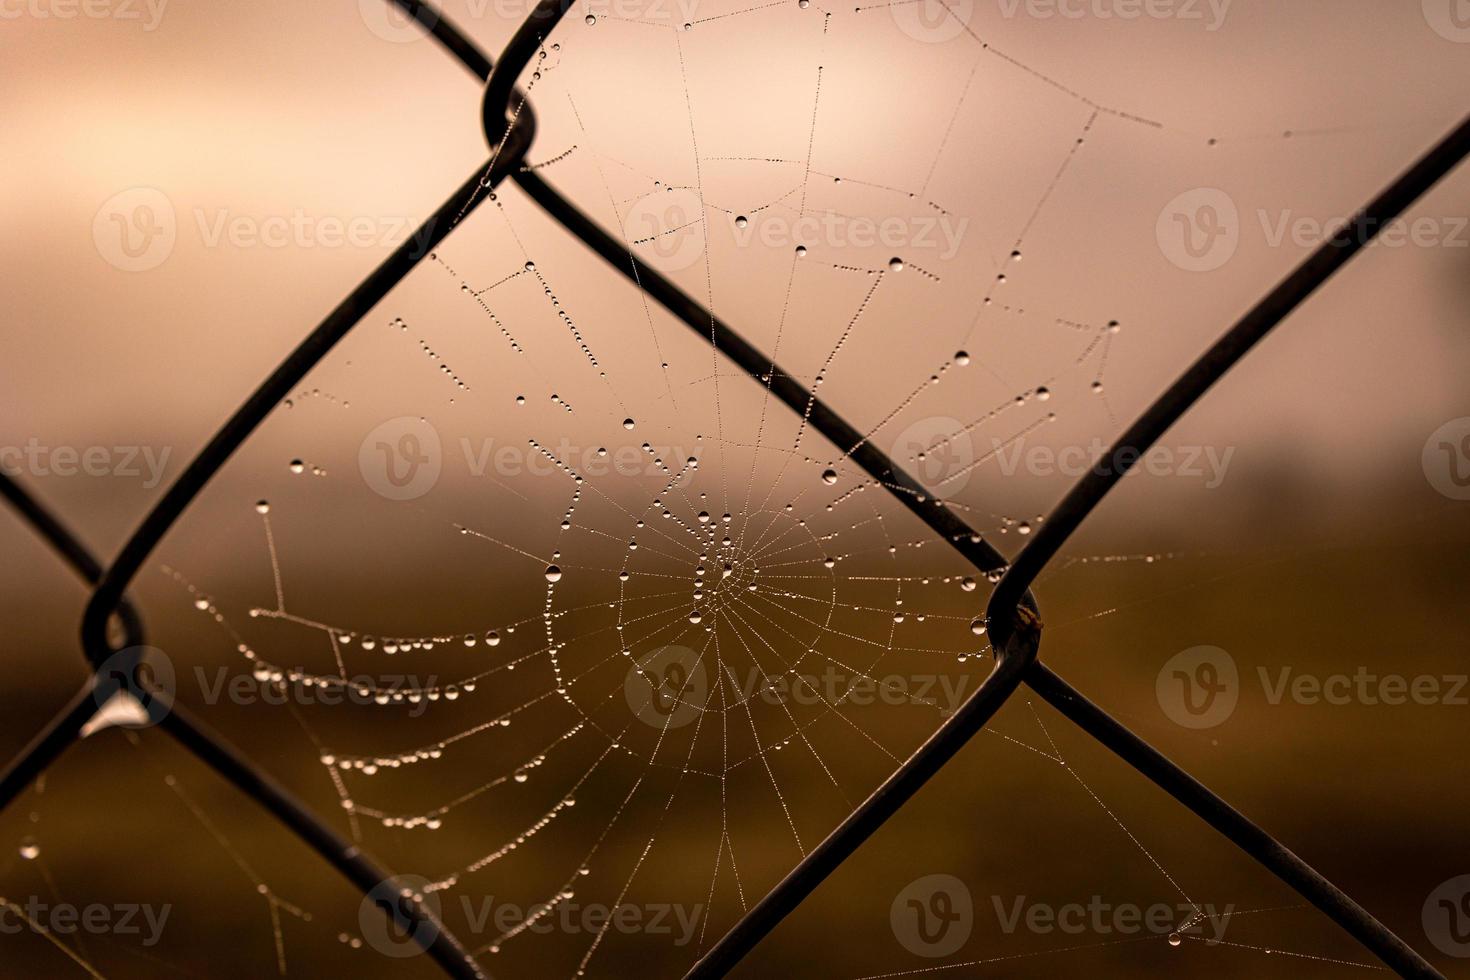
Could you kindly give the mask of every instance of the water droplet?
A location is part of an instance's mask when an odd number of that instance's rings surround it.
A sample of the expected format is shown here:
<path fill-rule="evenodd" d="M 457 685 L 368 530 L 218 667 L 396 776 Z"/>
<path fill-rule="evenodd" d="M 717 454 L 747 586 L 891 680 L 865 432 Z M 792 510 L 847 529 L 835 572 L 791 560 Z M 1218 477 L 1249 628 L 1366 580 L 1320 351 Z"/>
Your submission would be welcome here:
<path fill-rule="evenodd" d="M 1180 946 L 1182 942 L 1182 938 L 1178 932 L 1171 932 L 1168 936 L 1167 941 L 1171 947 L 1176 947 Z"/>
<path fill-rule="evenodd" d="M 690 612 L 688 619 L 691 624 L 698 624 L 702 619 L 702 614 L 700 610 L 696 609 Z"/>
<path fill-rule="evenodd" d="M 977 636 L 985 635 L 987 628 L 985 618 L 975 618 L 970 625 L 971 633 Z"/>
<path fill-rule="evenodd" d="M 1094 381 L 1091 385 L 1091 391 L 1095 394 L 1101 394 L 1103 390 L 1103 386 L 1101 381 Z"/>
<path fill-rule="evenodd" d="M 965 351 L 962 350 L 955 353 L 954 360 L 956 364 L 962 367 L 968 366 L 971 362 L 970 355 Z"/>
<path fill-rule="evenodd" d="M 485 635 L 485 643 L 489 646 L 495 646 L 499 644 L 501 639 L 498 633 L 492 630 L 487 632 Z"/>
<path fill-rule="evenodd" d="M 798 258 L 805 257 L 808 251 L 805 245 L 798 245 L 795 249 L 795 254 Z"/>
<path fill-rule="evenodd" d="M 833 469 L 827 469 L 822 474 L 822 481 L 828 485 L 833 485 L 837 482 L 838 474 Z"/>
<path fill-rule="evenodd" d="M 34 860 L 40 856 L 40 846 L 33 838 L 27 837 L 21 843 L 19 849 L 19 855 L 26 860 Z"/>
<path fill-rule="evenodd" d="M 595 25 L 596 23 L 596 18 L 593 14 L 588 14 L 585 18 L 585 23 L 590 26 Z"/>
<path fill-rule="evenodd" d="M 626 418 L 623 422 L 623 427 L 627 430 L 631 430 L 635 427 L 635 423 L 634 419 L 630 418 Z"/>
<path fill-rule="evenodd" d="M 1052 394 L 1049 388 L 1043 386 L 1036 389 L 1036 396 L 1041 401 L 1046 401 L 1050 399 Z"/>
<path fill-rule="evenodd" d="M 748 218 L 743 215 L 735 217 L 735 224 L 737 228 L 745 228 L 748 224 Z"/>
<path fill-rule="evenodd" d="M 888 266 L 890 271 L 895 272 L 901 272 L 904 268 L 904 263 L 902 259 L 898 257 L 894 257 L 889 260 Z"/>
<path fill-rule="evenodd" d="M 270 509 L 270 505 L 268 501 L 261 499 L 255 504 L 255 508 L 258 513 L 263 515 L 268 513 Z"/>
<path fill-rule="evenodd" d="M 972 577 L 966 576 L 961 579 L 961 586 L 962 590 L 967 592 L 974 591 L 977 587 L 976 580 Z"/>
<path fill-rule="evenodd" d="M 288 465 L 289 469 L 292 473 L 299 474 L 303 472 L 305 468 L 304 462 L 299 459 L 292 459 Z"/>
<path fill-rule="evenodd" d="M 1029 522 L 1022 521 L 1017 526 L 1017 532 L 1021 535 L 1029 535 L 1033 529 Z"/>
<path fill-rule="evenodd" d="M 558 566 L 553 564 L 547 566 L 545 573 L 545 577 L 548 582 L 553 583 L 557 582 L 562 578 L 562 573 Z"/>

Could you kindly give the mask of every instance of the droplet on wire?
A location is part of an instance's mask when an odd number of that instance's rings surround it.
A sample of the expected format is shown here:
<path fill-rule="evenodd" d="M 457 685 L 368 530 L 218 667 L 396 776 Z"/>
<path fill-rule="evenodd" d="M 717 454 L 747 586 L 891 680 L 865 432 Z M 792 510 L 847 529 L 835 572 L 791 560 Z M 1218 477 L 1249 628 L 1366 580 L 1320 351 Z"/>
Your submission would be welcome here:
<path fill-rule="evenodd" d="M 562 572 L 556 564 L 547 565 L 545 572 L 545 577 L 548 582 L 553 583 L 558 582 L 562 576 Z"/>
<path fill-rule="evenodd" d="M 822 474 L 822 481 L 828 485 L 834 485 L 838 479 L 838 475 L 835 470 L 827 469 Z"/>

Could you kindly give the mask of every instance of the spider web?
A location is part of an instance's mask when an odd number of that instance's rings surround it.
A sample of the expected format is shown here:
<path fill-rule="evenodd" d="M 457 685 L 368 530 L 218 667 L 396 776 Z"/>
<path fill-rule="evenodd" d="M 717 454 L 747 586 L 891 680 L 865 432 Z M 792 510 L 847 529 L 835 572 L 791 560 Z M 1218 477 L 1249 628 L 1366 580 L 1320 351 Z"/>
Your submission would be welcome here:
<path fill-rule="evenodd" d="M 965 30 L 973 45 L 924 45 L 947 21 L 914 17 L 903 3 L 840 9 L 802 2 L 703 5 L 687 21 L 656 4 L 631 17 L 602 12 L 567 19 L 526 79 L 546 148 L 533 162 L 629 246 L 773 358 L 770 371 L 755 379 L 576 247 L 507 183 L 342 343 L 229 466 L 229 494 L 164 574 L 205 623 L 173 628 L 168 646 L 181 666 L 221 655 L 288 707 L 277 744 L 310 745 L 353 838 L 403 872 L 493 974 L 514 975 L 680 974 L 871 792 L 975 689 L 990 667 L 982 619 L 988 584 L 880 485 L 810 424 L 818 395 L 925 486 L 928 499 L 1012 550 L 1041 518 L 997 471 L 1008 452 L 1051 433 L 1109 433 L 1116 423 L 1105 380 L 1131 337 L 1111 297 L 1053 308 L 1046 288 L 1068 269 L 1073 196 L 1087 193 L 1090 141 L 1117 149 L 1168 130 L 1131 106 L 1112 106 Z M 1062 765 L 1175 889 L 1175 879 L 1067 763 L 1039 716 L 989 728 L 987 736 L 1039 765 Z M 281 919 L 312 917 L 274 892 L 170 774 L 180 800 L 268 901 L 279 972 L 288 973 Z M 993 183 L 966 179 L 977 145 L 1048 147 L 1052 166 Z M 811 394 L 805 414 L 793 414 L 769 392 L 778 364 Z M 727 32 L 736 24 L 769 33 L 757 73 Z M 395 942 L 364 927 L 336 939 L 364 957 Z M 1039 94 L 1053 110 L 1039 118 L 1022 100 L 992 97 L 1008 90 Z M 1165 555 L 1105 555 L 1076 561 L 1155 562 Z M 485 917 L 501 905 L 520 911 L 502 926 Z M 1037 280 L 1027 275 L 1055 250 L 1058 263 Z M 254 577 L 210 572 L 254 562 Z"/>

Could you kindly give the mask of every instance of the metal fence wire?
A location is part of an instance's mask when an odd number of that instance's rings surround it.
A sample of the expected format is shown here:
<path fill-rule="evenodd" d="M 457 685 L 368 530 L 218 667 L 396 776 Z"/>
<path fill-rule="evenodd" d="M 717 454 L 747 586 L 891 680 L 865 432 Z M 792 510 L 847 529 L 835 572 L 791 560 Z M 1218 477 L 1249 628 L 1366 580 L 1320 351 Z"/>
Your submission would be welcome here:
<path fill-rule="evenodd" d="M 688 978 L 723 977 L 969 741 L 1023 684 L 1295 890 L 1401 977 L 1441 977 L 1423 957 L 1297 855 L 1085 697 L 1038 659 L 1044 623 L 1030 585 L 1081 523 L 1152 445 L 1257 343 L 1470 153 L 1469 116 L 1272 290 L 1164 391 L 1057 505 L 1012 561 L 1005 557 L 845 420 L 735 330 L 637 257 L 523 162 L 535 136 L 536 116 L 514 84 L 570 5 L 570 0 L 541 0 L 494 63 L 435 7 L 416 0 L 386 0 L 416 20 L 485 87 L 483 125 L 493 156 L 316 327 L 225 423 L 147 515 L 113 562 L 104 568 L 66 527 L 23 488 L 0 472 L 0 490 L 34 532 L 45 539 L 92 589 L 81 623 L 81 644 L 91 675 L 74 697 L 0 774 L 0 809 L 8 805 L 76 740 L 99 706 L 121 690 L 134 695 L 161 729 L 285 824 L 375 903 L 452 977 L 483 978 L 488 975 L 442 921 L 386 870 L 150 680 L 143 652 L 145 629 L 125 592 L 149 555 L 220 467 L 327 352 L 505 179 L 511 179 L 558 223 L 770 391 L 835 445 L 852 448 L 850 458 L 982 573 L 1000 576 L 985 613 L 995 658 L 993 670 L 965 704 L 691 968 Z"/>

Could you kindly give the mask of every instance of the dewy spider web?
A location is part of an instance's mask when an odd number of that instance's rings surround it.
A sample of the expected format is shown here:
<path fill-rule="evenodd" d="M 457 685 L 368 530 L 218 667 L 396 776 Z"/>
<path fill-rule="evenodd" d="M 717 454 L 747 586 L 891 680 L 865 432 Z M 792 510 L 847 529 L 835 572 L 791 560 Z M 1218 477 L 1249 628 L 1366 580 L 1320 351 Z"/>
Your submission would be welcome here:
<path fill-rule="evenodd" d="M 700 918 L 697 943 L 670 954 L 669 967 L 684 968 L 739 916 L 742 923 L 696 969 L 722 972 L 974 731 L 1026 670 L 1032 686 L 1163 783 L 1258 857 L 1238 825 L 1184 776 L 1159 768 L 1046 670 L 1035 665 L 1035 616 L 1022 610 L 1025 585 L 1110 483 L 1086 482 L 1041 529 L 982 617 L 970 599 L 976 572 L 929 563 L 936 548 L 902 513 L 916 513 L 995 581 L 1004 563 L 943 498 L 946 484 L 984 463 L 984 457 L 953 467 L 926 486 L 891 468 L 876 444 L 947 379 L 982 366 L 959 345 L 922 368 L 866 427 L 854 430 L 814 397 L 819 385 L 839 386 L 867 316 L 896 288 L 918 291 L 946 277 L 910 258 L 831 262 L 819 245 L 790 249 L 788 287 L 767 358 L 716 319 L 709 238 L 694 289 L 709 312 L 683 317 L 712 340 L 708 371 L 675 380 L 646 299 L 642 301 L 659 377 L 645 389 L 669 401 L 670 422 L 660 425 L 618 383 L 619 352 L 604 350 L 572 293 L 574 276 L 537 267 L 521 240 L 532 233 L 491 179 L 518 166 L 531 120 L 523 97 L 506 100 L 512 72 L 499 73 L 488 89 L 492 164 L 440 212 L 439 238 L 491 200 L 510 239 L 467 249 L 470 222 L 404 287 L 457 291 L 479 336 L 509 357 L 486 366 L 407 310 L 386 323 L 393 348 L 360 331 L 342 352 L 397 361 L 416 348 L 434 367 L 439 391 L 405 385 L 404 401 L 438 405 L 434 426 L 408 409 L 362 449 L 420 461 L 427 432 L 446 442 L 483 424 L 483 409 L 511 414 L 512 391 L 527 391 L 526 458 L 566 486 L 554 513 L 544 515 L 511 484 L 474 521 L 471 502 L 396 511 L 418 531 L 432 523 L 515 565 L 496 581 L 500 602 L 525 614 L 441 631 L 390 637 L 347 620 L 293 612 L 292 535 L 281 532 L 297 490 L 257 506 L 273 572 L 274 604 L 255 608 L 247 626 L 180 572 L 173 573 L 267 684 L 321 689 L 347 687 L 376 702 L 425 706 L 424 730 L 439 707 L 476 708 L 473 725 L 446 724 L 422 741 L 390 742 L 404 727 L 334 732 L 322 755 L 356 836 L 371 843 L 369 820 L 396 830 L 434 830 L 472 811 L 510 830 L 416 887 L 429 905 L 566 833 L 556 850 L 580 859 L 546 868 L 523 903 L 545 911 L 594 895 L 609 907 L 629 902 L 647 882 L 699 881 L 693 903 L 734 910 L 723 922 Z M 1139 449 L 1353 250 L 1337 246 L 1272 297 L 1118 444 Z M 910 754 L 937 721 L 933 697 L 893 684 L 893 660 L 931 658 L 940 679 L 980 680 L 954 662 L 971 663 L 987 623 L 997 637 L 1000 683 L 973 697 L 921 754 Z M 642 232 L 626 227 L 609 254 L 659 302 L 687 315 L 689 302 L 630 256 L 722 210 L 707 191 L 680 29 L 671 29 L 695 157 L 694 194 L 705 216 Z M 776 368 L 797 282 L 830 273 L 835 307 L 846 306 L 830 345 L 800 352 L 801 380 Z M 491 657 L 452 681 L 382 688 L 352 682 L 348 662 L 379 655 L 422 657 L 453 644 Z M 1423 965 L 1344 897 L 1279 855 L 1272 866 L 1392 963 Z M 760 210 L 783 207 L 805 216 L 814 177 L 863 188 L 862 178 L 811 168 L 823 69 L 818 68 L 800 182 L 729 211 L 736 229 Z M 1037 406 L 1073 377 L 1055 369 L 960 429 L 997 424 L 1013 439 L 1052 414 Z M 590 447 L 657 427 L 665 445 L 633 448 L 642 480 L 597 478 L 598 451 L 568 457 L 558 434 Z M 197 470 L 205 477 L 285 393 L 303 408 L 331 402 L 287 371 Z M 482 752 L 510 764 L 446 794 L 447 777 L 416 775 L 510 730 L 516 742 Z M 508 65 L 541 55 L 527 92 L 565 68 L 545 10 L 510 45 Z M 1022 259 L 1027 234 L 1100 114 L 1134 120 L 1067 91 L 1086 108 L 1077 135 L 1017 234 L 1005 267 Z M 142 535 L 106 575 L 88 618 L 94 661 L 98 625 L 155 542 Z M 590 137 L 549 161 L 590 156 L 608 200 L 621 214 L 620 184 L 667 195 L 662 178 L 619 175 Z M 1463 154 L 1464 129 L 1372 212 L 1389 218 Z M 656 847 L 661 827 L 702 820 L 716 830 L 698 859 Z M 636 939 L 643 958 L 653 936 L 599 928 L 586 935 L 567 966 L 580 973 L 607 944 Z M 1105 319 L 1084 329 L 1071 371 L 1105 362 L 1114 327 Z M 518 183 L 581 236 L 593 237 L 532 169 L 517 171 Z M 473 953 L 505 953 L 537 940 L 534 920 L 467 943 Z M 553 313 L 579 357 L 538 360 L 538 323 Z M 857 704 L 862 684 L 915 713 L 903 725 Z M 388 798 L 432 805 L 382 805 L 370 794 L 394 770 L 423 781 Z M 146 526 L 161 531 L 200 488 L 187 478 Z M 954 429 L 916 440 L 901 468 L 952 448 Z M 911 761 L 831 837 L 824 835 L 906 757 Z M 304 450 L 282 470 L 339 473 Z M 435 14 L 413 6 L 462 57 L 468 49 Z M 336 339 L 370 304 L 352 300 L 334 328 Z M 796 859 L 803 865 L 770 900 L 757 901 Z M 550 785 L 551 796 L 517 802 L 506 791 Z M 562 388 L 573 363 L 600 383 Z M 385 497 L 412 496 L 392 479 L 377 488 Z M 913 196 L 939 213 L 925 178 Z M 759 378 L 755 389 L 729 370 L 732 364 Z M 1032 530 L 1032 521 L 1002 519 L 1016 534 Z M 326 349 L 309 342 L 303 371 Z M 514 126 L 494 126 L 507 103 Z M 826 689 L 808 667 L 838 679 Z M 261 433 L 264 452 L 280 414 Z M 736 846 L 743 833 L 767 846 Z M 772 394 L 796 413 L 773 411 Z M 294 422 L 290 439 L 311 445 Z"/>

